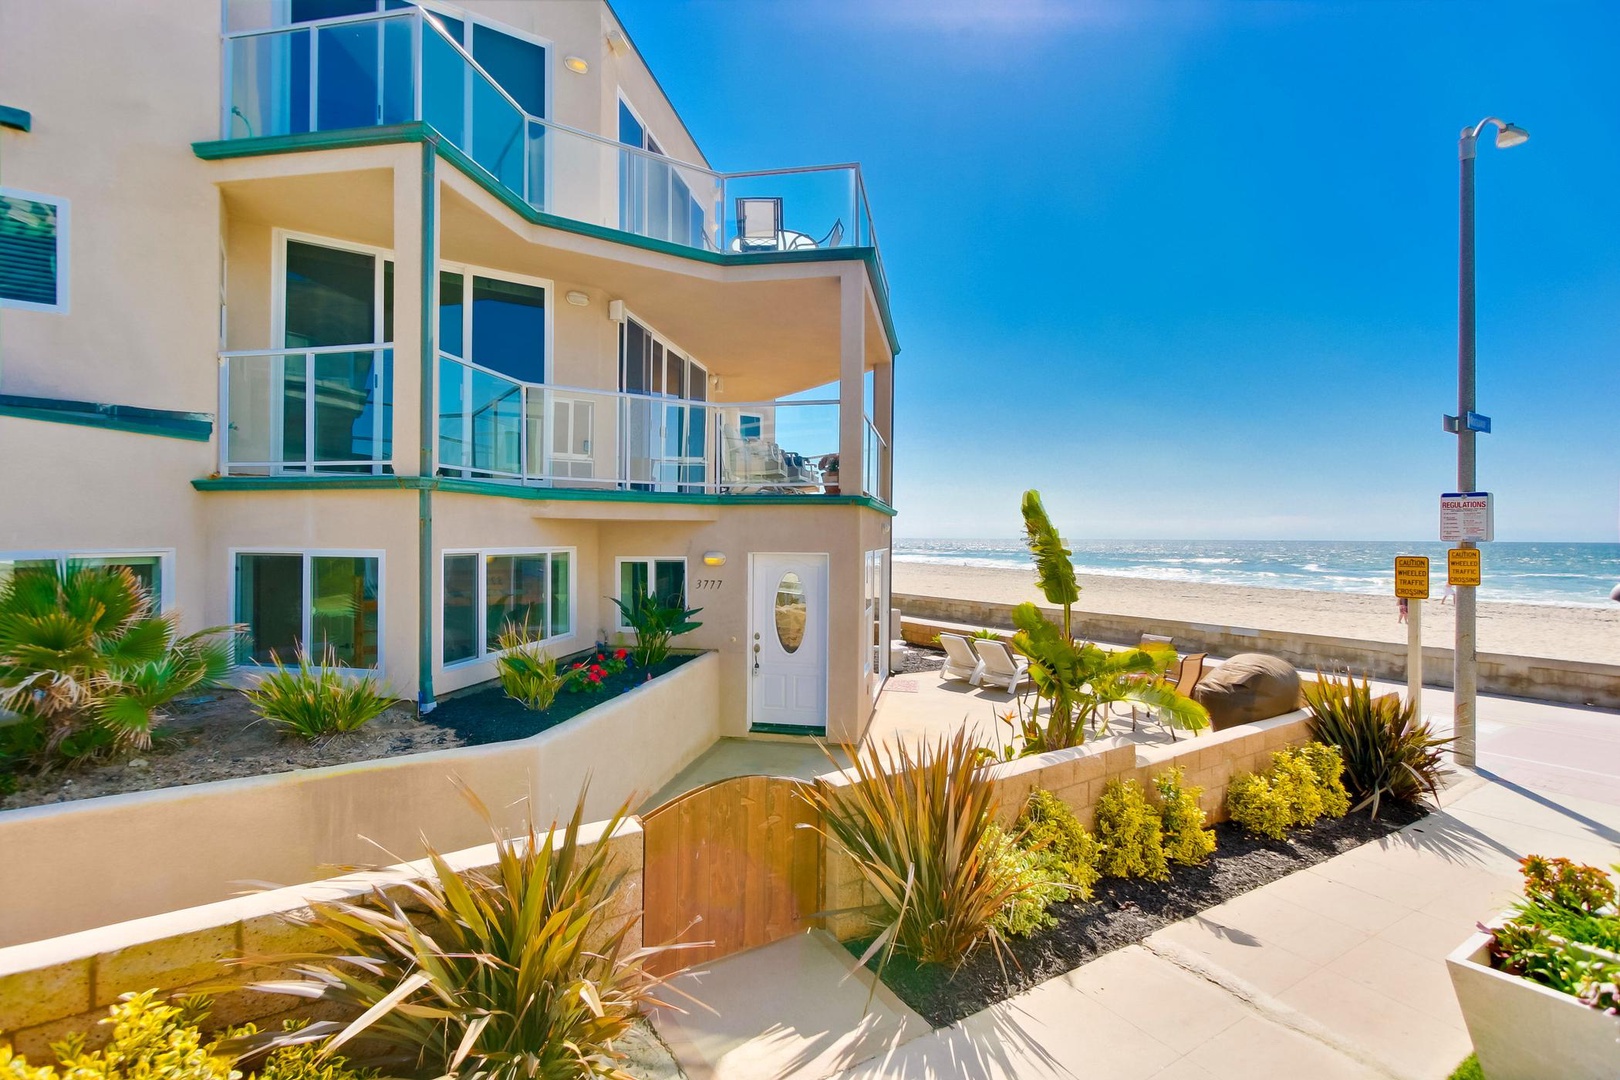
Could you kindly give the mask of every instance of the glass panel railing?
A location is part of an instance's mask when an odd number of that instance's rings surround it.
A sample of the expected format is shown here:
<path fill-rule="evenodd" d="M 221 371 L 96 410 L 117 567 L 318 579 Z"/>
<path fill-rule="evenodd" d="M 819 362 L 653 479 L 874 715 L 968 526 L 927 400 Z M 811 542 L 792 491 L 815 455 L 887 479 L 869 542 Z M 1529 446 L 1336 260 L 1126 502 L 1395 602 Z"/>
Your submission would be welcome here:
<path fill-rule="evenodd" d="M 387 346 L 342 346 L 318 349 L 239 352 L 221 354 L 223 459 L 228 475 L 268 475 L 328 473 L 382 473 L 392 471 L 392 348 Z"/>
<path fill-rule="evenodd" d="M 718 479 L 721 490 L 730 494 L 773 493 L 838 493 L 839 403 L 826 401 L 782 401 L 755 404 L 724 403 L 713 406 L 718 415 Z"/>
<path fill-rule="evenodd" d="M 863 493 L 888 504 L 890 500 L 887 488 L 887 444 L 869 417 L 864 417 L 865 439 L 863 453 Z"/>
<path fill-rule="evenodd" d="M 858 166 L 843 165 L 811 169 L 725 175 L 723 201 L 726 218 L 725 251 L 746 253 L 858 246 L 866 229 L 860 205 Z"/>
<path fill-rule="evenodd" d="M 523 478 L 524 465 L 524 384 L 478 366 L 441 354 L 438 371 L 438 460 L 440 473 L 471 478 Z"/>

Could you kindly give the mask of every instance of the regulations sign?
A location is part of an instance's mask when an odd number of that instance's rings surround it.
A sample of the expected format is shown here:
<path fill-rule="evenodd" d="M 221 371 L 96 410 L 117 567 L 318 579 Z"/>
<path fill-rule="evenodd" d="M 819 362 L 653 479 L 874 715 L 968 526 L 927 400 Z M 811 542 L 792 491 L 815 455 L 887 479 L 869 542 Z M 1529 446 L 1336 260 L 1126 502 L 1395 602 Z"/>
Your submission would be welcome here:
<path fill-rule="evenodd" d="M 1395 583 L 1395 596 L 1402 599 L 1428 599 L 1430 595 L 1429 558 L 1422 556 L 1396 556 L 1394 561 Z"/>
<path fill-rule="evenodd" d="M 1478 549 L 1460 548 L 1451 548 L 1447 554 L 1447 579 L 1449 585 L 1461 587 L 1478 587 L 1481 583 L 1481 554 Z"/>
<path fill-rule="evenodd" d="M 1440 498 L 1440 539 L 1447 543 L 1470 542 L 1487 542 L 1494 539 L 1494 512 L 1492 495 L 1487 492 L 1443 493 Z"/>

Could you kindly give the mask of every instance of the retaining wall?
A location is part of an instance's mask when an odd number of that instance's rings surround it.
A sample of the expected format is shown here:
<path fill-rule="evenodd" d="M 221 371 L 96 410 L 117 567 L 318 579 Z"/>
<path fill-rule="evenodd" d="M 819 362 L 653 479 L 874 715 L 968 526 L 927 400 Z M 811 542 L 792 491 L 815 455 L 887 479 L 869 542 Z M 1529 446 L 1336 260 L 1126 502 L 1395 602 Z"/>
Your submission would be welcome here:
<path fill-rule="evenodd" d="M 591 777 L 586 819 L 605 819 L 629 797 L 654 793 L 719 738 L 718 655 L 710 652 L 552 729 L 524 740 L 0 812 L 0 845 L 8 887 L 0 890 L 0 947 L 227 899 L 264 883 L 288 885 L 340 874 L 355 867 L 395 864 L 420 852 L 424 839 L 440 852 L 466 848 L 488 839 L 488 828 L 457 790 L 452 778 L 460 778 L 487 804 L 500 826 L 516 831 L 532 819 L 541 825 L 571 813 L 583 777 Z"/>
<path fill-rule="evenodd" d="M 1136 644 L 1144 633 L 1171 636 L 1179 653 L 1203 651 L 1219 658 L 1256 651 L 1281 657 L 1302 670 L 1349 668 L 1359 675 L 1398 681 L 1406 679 L 1406 644 L 1088 612 L 1075 612 L 1075 633 L 1097 641 Z M 1620 666 L 1558 659 L 1491 653 L 1478 653 L 1479 692 L 1620 710 Z M 941 623 L 1000 629 L 1010 628 L 1013 605 L 897 593 L 892 601 L 904 614 L 902 633 L 913 644 L 932 644 Z M 1449 689 L 1452 684 L 1453 649 L 1428 645 L 1423 649 L 1425 685 Z"/>
<path fill-rule="evenodd" d="M 50 1061 L 49 1043 L 71 1032 L 86 1032 L 92 1046 L 105 1041 L 109 1031 L 97 1023 L 122 993 L 158 988 L 171 993 L 210 990 L 215 1002 L 205 1025 L 211 1030 L 252 1020 L 263 1028 L 285 1017 L 318 1017 L 321 1008 L 303 999 L 239 989 L 220 991 L 216 987 L 290 975 L 274 968 L 242 966 L 239 958 L 330 950 L 325 940 L 294 920 L 311 902 L 356 898 L 376 888 L 395 892 L 401 882 L 431 875 L 431 866 L 424 860 L 375 871 L 356 873 L 0 949 L 0 1039 L 38 1064 Z M 639 918 L 642 908 L 643 842 L 639 821 L 631 817 L 609 836 L 602 821 L 582 827 L 579 841 L 588 850 L 603 842 L 611 845 L 609 874 L 625 873 L 623 885 L 614 894 L 608 927 L 620 918 Z M 495 846 L 487 844 L 446 855 L 449 866 L 462 874 L 495 866 Z M 627 951 L 641 947 L 639 923 L 626 937 Z"/>

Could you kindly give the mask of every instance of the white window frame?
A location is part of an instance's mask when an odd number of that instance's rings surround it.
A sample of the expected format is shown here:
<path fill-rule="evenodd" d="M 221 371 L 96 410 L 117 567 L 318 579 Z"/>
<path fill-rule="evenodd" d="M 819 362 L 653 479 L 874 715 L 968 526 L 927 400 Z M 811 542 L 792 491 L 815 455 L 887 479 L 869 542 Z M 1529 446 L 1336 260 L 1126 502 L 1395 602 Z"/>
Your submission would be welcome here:
<path fill-rule="evenodd" d="M 579 621 L 577 601 L 579 557 L 576 547 L 497 547 L 475 548 L 443 548 L 440 559 L 437 605 L 439 646 L 438 653 L 441 668 L 448 671 L 500 658 L 512 651 L 495 648 L 488 639 L 487 612 L 487 558 L 492 556 L 547 555 L 547 588 L 546 615 L 548 632 L 551 618 L 550 597 L 552 558 L 557 555 L 568 555 L 570 568 L 568 597 L 570 626 L 565 634 L 549 633 L 536 641 L 549 649 L 558 644 L 573 646 L 576 642 Z M 455 556 L 474 556 L 477 560 L 475 595 L 477 651 L 473 656 L 451 661 L 444 658 L 444 612 L 446 559 Z"/>
<path fill-rule="evenodd" d="M 56 209 L 56 240 L 57 256 L 56 279 L 56 304 L 44 304 L 0 297 L 0 308 L 29 311 L 66 314 L 70 312 L 70 291 L 71 273 L 70 254 L 71 216 L 70 201 L 64 197 L 11 188 L 0 187 L 0 196 L 50 204 Z"/>
<path fill-rule="evenodd" d="M 646 556 L 620 556 L 616 558 L 613 583 L 613 596 L 621 601 L 626 598 L 620 594 L 622 578 L 622 566 L 627 563 L 641 563 L 647 567 L 649 588 L 656 584 L 656 562 L 681 563 L 683 570 L 683 592 L 681 600 L 682 606 L 689 601 L 691 581 L 689 558 L 684 555 L 650 555 Z M 633 633 L 634 629 L 625 622 L 623 611 L 614 603 L 615 629 L 621 633 Z"/>
<path fill-rule="evenodd" d="M 269 546 L 265 547 L 228 547 L 227 587 L 233 624 L 242 624 L 238 610 L 237 573 L 239 556 L 245 555 L 302 555 L 301 595 L 302 621 L 300 632 L 300 643 L 307 652 L 312 634 L 313 618 L 313 589 L 312 560 L 317 557 L 372 558 L 378 562 L 377 575 L 377 657 L 375 666 L 368 668 L 356 668 L 340 665 L 333 670 L 318 666 L 312 670 L 332 670 L 346 673 L 382 675 L 386 670 L 387 661 L 386 650 L 387 613 L 386 604 L 386 553 L 384 549 L 351 549 L 307 548 Z M 263 670 L 268 666 L 251 659 L 239 662 L 238 668 Z M 291 662 L 292 658 L 283 657 L 283 664 Z"/>
<path fill-rule="evenodd" d="M 0 561 L 9 562 L 54 560 L 59 570 L 71 562 L 93 559 L 108 560 L 157 558 L 159 562 L 159 595 L 157 599 L 160 613 L 169 612 L 174 606 L 174 568 L 176 549 L 172 548 L 121 548 L 98 550 L 72 549 L 56 549 L 17 551 L 0 551 Z"/>
<path fill-rule="evenodd" d="M 372 342 L 351 343 L 355 348 L 367 347 L 374 348 L 391 347 L 393 342 L 382 340 L 386 321 L 384 297 L 384 262 L 395 262 L 396 282 L 399 270 L 394 250 L 341 239 L 276 227 L 272 229 L 271 266 L 272 303 L 268 349 L 299 351 L 285 345 L 285 319 L 287 244 L 294 242 L 372 256 L 374 260 L 374 294 L 376 298 Z"/>
<path fill-rule="evenodd" d="M 617 343 L 617 365 L 619 377 L 619 393 L 629 393 L 623 389 L 625 381 L 625 332 L 624 325 L 633 320 L 654 340 L 663 345 L 666 351 L 672 350 L 703 372 L 705 396 L 700 402 L 707 405 L 718 405 L 708 396 L 711 374 L 706 363 L 695 358 L 692 352 L 676 343 L 626 305 L 624 309 L 625 321 L 621 325 Z M 684 397 L 675 397 L 665 392 L 656 393 L 644 392 L 641 396 L 682 401 L 693 401 L 700 400 Z"/>
<path fill-rule="evenodd" d="M 543 385 L 551 385 L 555 358 L 554 340 L 555 304 L 556 294 L 554 280 L 471 264 L 442 261 L 437 266 L 439 274 L 450 273 L 463 277 L 463 308 L 461 356 L 452 356 L 443 349 L 443 340 L 436 340 L 440 303 L 439 277 L 435 277 L 432 303 L 437 352 L 459 362 L 470 363 L 494 371 L 471 356 L 472 348 L 473 316 L 471 298 L 471 278 L 482 277 L 539 288 L 545 293 L 544 360 Z"/>

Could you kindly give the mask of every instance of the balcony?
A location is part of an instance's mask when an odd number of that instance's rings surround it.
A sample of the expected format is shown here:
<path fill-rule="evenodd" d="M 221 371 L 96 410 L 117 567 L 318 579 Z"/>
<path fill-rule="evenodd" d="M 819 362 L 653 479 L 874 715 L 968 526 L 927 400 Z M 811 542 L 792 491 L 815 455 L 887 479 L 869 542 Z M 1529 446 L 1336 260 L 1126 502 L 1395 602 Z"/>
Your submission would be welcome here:
<path fill-rule="evenodd" d="M 546 120 L 525 111 L 446 30 L 439 16 L 414 7 L 388 13 L 328 19 L 281 27 L 228 30 L 224 36 L 221 136 L 224 141 L 357 130 L 420 121 L 428 123 L 490 180 L 540 212 L 721 256 L 878 247 L 860 169 L 855 163 L 762 172 L 723 173 Z"/>
<path fill-rule="evenodd" d="M 836 399 L 787 398 L 768 402 L 716 402 L 521 382 L 441 352 L 436 377 L 438 403 L 434 459 L 439 476 L 556 488 L 734 496 L 863 494 L 889 504 L 887 446 L 870 417 L 864 417 L 863 477 L 839 475 L 840 404 Z M 222 473 L 234 476 L 366 475 L 392 473 L 392 349 L 386 345 L 221 353 Z"/>

